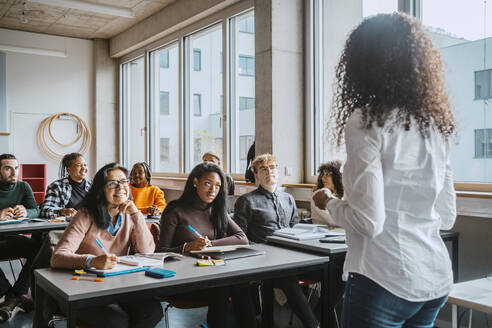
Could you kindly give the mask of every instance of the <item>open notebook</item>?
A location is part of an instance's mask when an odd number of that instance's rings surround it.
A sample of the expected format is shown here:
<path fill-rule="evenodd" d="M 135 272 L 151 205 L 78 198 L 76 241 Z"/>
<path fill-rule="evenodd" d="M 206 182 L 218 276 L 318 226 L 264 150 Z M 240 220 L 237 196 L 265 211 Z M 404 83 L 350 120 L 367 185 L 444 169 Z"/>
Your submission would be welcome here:
<path fill-rule="evenodd" d="M 332 229 L 332 230 L 325 228 L 325 226 L 313 224 L 298 223 L 291 228 L 285 228 L 275 231 L 272 235 L 276 236 L 298 240 L 302 240 L 313 239 L 319 238 L 327 236 L 334 236 L 345 235 L 345 231 L 342 229 Z"/>
<path fill-rule="evenodd" d="M 114 268 L 105 270 L 92 268 L 86 270 L 89 272 L 97 274 L 99 276 L 107 277 L 135 272 L 144 271 L 151 267 L 161 266 L 165 260 L 169 258 L 178 259 L 178 260 L 183 258 L 183 256 L 176 253 L 169 252 L 167 253 L 139 254 L 123 256 L 117 257 L 121 260 L 125 260 L 131 262 L 138 263 L 138 266 L 123 264 L 125 263 L 117 263 Z"/>

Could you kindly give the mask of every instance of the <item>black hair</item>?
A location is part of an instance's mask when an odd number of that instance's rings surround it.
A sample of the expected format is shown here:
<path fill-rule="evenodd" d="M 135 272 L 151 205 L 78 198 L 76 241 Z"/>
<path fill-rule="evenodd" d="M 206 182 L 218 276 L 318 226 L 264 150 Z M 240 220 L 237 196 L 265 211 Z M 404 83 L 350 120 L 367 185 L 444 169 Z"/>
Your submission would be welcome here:
<path fill-rule="evenodd" d="M 335 190 L 335 196 L 341 199 L 343 197 L 344 191 L 341 170 L 340 172 L 342 162 L 337 160 L 338 161 L 331 161 L 320 165 L 317 171 L 318 173 L 317 185 L 315 189 L 316 190 L 320 189 L 324 187 L 322 180 L 322 176 L 326 170 L 327 174 L 331 174 Z"/>
<path fill-rule="evenodd" d="M 149 185 L 151 185 L 151 180 L 152 174 L 150 166 L 145 162 L 138 162 L 133 165 L 133 166 L 130 173 L 130 183 L 132 183 L 133 185 L 132 177 L 137 165 L 143 166 L 141 167 L 143 168 L 146 178 L 148 186 Z"/>
<path fill-rule="evenodd" d="M 5 153 L 0 155 L 0 169 L 2 165 L 2 161 L 5 160 L 14 159 L 12 160 L 17 160 L 15 156 L 12 154 Z"/>
<path fill-rule="evenodd" d="M 100 169 L 98 171 L 94 177 L 91 187 L 82 202 L 80 207 L 86 210 L 91 216 L 97 227 L 103 229 L 107 229 L 108 226 L 111 219 L 107 207 L 108 203 L 105 194 L 105 186 L 107 181 L 108 173 L 114 170 L 121 170 L 128 179 L 128 170 L 119 164 L 114 162 L 104 166 Z"/>
<path fill-rule="evenodd" d="M 186 182 L 184 190 L 180 198 L 169 203 L 167 207 L 166 207 L 162 216 L 163 218 L 165 212 L 173 208 L 180 206 L 188 207 L 191 202 L 198 197 L 196 189 L 193 185 L 195 177 L 199 180 L 207 173 L 214 172 L 219 175 L 221 182 L 221 186 L 219 191 L 212 203 L 212 213 L 211 218 L 215 233 L 215 239 L 219 239 L 225 237 L 227 229 L 228 216 L 226 206 L 226 190 L 228 190 L 225 176 L 220 167 L 215 164 L 210 162 L 207 162 L 196 165 L 190 173 Z"/>
<path fill-rule="evenodd" d="M 69 174 L 67 170 L 67 169 L 75 160 L 83 156 L 82 154 L 75 152 L 64 155 L 60 163 L 59 170 L 59 178 L 62 179 L 70 175 Z"/>

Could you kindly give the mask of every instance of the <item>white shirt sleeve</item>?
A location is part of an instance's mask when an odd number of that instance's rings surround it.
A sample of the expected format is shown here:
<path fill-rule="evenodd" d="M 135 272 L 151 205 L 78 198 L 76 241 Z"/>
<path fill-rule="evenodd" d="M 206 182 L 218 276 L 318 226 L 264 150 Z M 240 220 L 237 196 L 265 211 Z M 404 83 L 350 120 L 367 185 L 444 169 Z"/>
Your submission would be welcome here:
<path fill-rule="evenodd" d="M 336 225 L 344 228 L 348 231 L 354 231 L 369 238 L 373 238 L 382 232 L 385 220 L 384 187 L 380 150 L 382 145 L 381 129 L 377 128 L 366 129 L 360 125 L 359 115 L 352 115 L 348 121 L 345 130 L 345 135 L 347 158 L 344 168 L 343 177 L 346 200 L 333 199 L 328 202 L 327 207 Z"/>
<path fill-rule="evenodd" d="M 441 220 L 441 224 L 440 229 L 447 230 L 451 229 L 455 223 L 456 215 L 456 195 L 454 187 L 452 170 L 451 165 L 449 158 L 447 159 L 444 183 L 443 189 L 440 192 L 437 198 L 435 208 L 440 216 Z"/>

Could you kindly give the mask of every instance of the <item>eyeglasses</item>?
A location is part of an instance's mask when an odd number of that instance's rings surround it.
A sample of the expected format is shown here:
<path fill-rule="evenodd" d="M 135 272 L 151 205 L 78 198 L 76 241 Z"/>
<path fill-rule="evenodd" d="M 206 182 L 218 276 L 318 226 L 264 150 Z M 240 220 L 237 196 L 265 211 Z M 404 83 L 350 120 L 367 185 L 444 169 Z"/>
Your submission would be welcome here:
<path fill-rule="evenodd" d="M 110 180 L 106 182 L 106 187 L 107 185 L 108 189 L 115 189 L 120 185 L 124 187 L 128 186 L 129 182 L 129 180 L 127 179 L 123 179 L 121 180 Z"/>
<path fill-rule="evenodd" d="M 259 167 L 259 171 L 263 172 L 264 173 L 268 172 L 269 171 L 276 171 L 278 167 L 278 166 L 279 165 L 274 164 L 267 166 L 263 166 Z"/>

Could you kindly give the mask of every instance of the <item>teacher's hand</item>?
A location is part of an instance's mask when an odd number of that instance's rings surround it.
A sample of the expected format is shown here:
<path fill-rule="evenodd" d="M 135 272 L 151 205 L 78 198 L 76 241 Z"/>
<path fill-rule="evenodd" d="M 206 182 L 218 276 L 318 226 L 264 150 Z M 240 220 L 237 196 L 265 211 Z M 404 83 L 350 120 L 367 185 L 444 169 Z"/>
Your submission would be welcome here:
<path fill-rule="evenodd" d="M 332 198 L 330 192 L 326 190 L 320 190 L 314 194 L 312 198 L 316 206 L 317 207 L 323 210 L 325 210 L 328 202 Z"/>
<path fill-rule="evenodd" d="M 117 261 L 117 256 L 113 254 L 105 254 L 94 257 L 91 261 L 91 266 L 97 269 L 103 269 L 103 270 L 107 269 L 111 269 L 116 265 Z"/>

